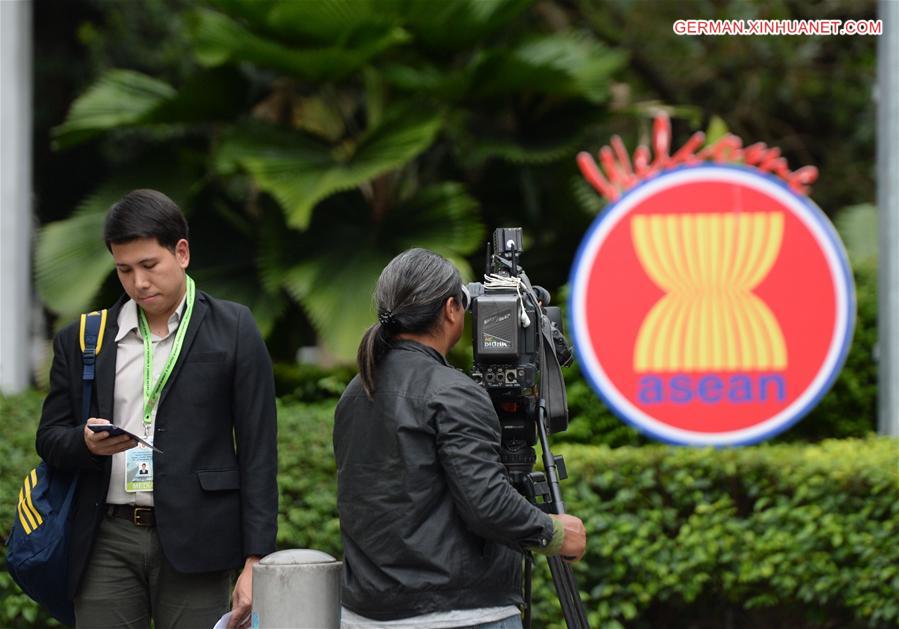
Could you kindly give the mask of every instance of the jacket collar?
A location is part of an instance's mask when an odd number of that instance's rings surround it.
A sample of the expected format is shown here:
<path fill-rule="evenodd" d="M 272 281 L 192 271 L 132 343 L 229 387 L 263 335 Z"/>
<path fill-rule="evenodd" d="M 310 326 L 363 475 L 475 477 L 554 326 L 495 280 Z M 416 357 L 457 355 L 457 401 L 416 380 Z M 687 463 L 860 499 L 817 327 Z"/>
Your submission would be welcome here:
<path fill-rule="evenodd" d="M 415 341 L 407 339 L 399 339 L 391 342 L 391 349 L 405 351 L 414 351 L 422 353 L 431 357 L 446 366 L 451 366 L 444 355 L 435 349 L 431 347 Z"/>

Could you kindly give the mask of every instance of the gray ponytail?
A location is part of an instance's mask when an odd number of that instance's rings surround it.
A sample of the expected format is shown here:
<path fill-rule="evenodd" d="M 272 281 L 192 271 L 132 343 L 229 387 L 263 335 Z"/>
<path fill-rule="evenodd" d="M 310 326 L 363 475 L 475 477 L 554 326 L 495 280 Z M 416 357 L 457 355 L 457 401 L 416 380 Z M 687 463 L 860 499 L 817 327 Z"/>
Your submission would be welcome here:
<path fill-rule="evenodd" d="M 454 265 L 442 256 L 426 249 L 417 248 L 406 251 L 395 257 L 382 271 L 374 295 L 379 320 L 367 330 L 362 339 L 357 354 L 357 364 L 364 389 L 370 398 L 375 394 L 375 373 L 378 364 L 390 347 L 391 340 L 399 333 L 425 334 L 432 331 L 439 322 L 443 306 L 448 298 L 454 297 L 459 303 L 463 302 L 461 279 L 459 272 Z"/>

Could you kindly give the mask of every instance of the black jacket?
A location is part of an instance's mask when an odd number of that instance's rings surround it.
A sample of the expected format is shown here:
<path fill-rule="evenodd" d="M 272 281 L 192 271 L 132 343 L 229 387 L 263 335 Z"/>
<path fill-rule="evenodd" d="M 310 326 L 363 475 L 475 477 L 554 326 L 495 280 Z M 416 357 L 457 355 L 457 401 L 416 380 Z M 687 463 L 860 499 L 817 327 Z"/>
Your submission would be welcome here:
<path fill-rule="evenodd" d="M 166 558 L 179 572 L 192 573 L 240 568 L 246 555 L 265 555 L 275 550 L 277 507 L 276 457 L 276 419 L 274 385 L 269 356 L 249 310 L 242 305 L 215 299 L 199 291 L 182 350 L 159 401 L 154 434 L 155 444 L 164 454 L 154 454 L 154 504 L 159 539 Z M 37 436 L 37 453 L 53 467 L 81 470 L 72 523 L 69 564 L 69 595 L 76 593 L 103 514 L 109 479 L 110 457 L 93 457 L 83 439 L 82 396 L 82 365 L 77 322 L 60 331 L 55 340 L 49 394 L 45 400 Z M 103 346 L 97 360 L 91 416 L 116 421 L 113 416 L 118 312 L 128 297 L 124 297 L 109 310 Z"/>
<path fill-rule="evenodd" d="M 552 520 L 513 489 L 499 457 L 500 424 L 488 394 L 468 377 L 447 364 L 441 353 L 413 341 L 397 342 L 378 365 L 374 400 L 368 399 L 357 376 L 342 396 L 335 413 L 334 446 L 338 472 L 338 506 L 344 550 L 343 605 L 365 617 L 387 620 L 440 611 L 521 603 L 520 553 L 513 549 L 547 544 L 552 538 Z"/>

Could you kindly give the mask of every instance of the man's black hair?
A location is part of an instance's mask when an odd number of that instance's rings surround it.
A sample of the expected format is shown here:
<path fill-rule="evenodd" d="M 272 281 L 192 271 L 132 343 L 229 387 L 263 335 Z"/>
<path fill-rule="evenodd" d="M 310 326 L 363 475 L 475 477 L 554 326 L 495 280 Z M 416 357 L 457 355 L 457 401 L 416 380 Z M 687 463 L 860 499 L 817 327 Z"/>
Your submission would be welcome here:
<path fill-rule="evenodd" d="M 107 247 L 111 252 L 111 245 L 124 243 L 143 238 L 155 238 L 160 245 L 174 251 L 178 240 L 188 239 L 189 231 L 187 221 L 177 204 L 163 193 L 149 189 L 140 189 L 131 191 L 110 207 L 107 213 L 104 226 L 104 239 Z"/>

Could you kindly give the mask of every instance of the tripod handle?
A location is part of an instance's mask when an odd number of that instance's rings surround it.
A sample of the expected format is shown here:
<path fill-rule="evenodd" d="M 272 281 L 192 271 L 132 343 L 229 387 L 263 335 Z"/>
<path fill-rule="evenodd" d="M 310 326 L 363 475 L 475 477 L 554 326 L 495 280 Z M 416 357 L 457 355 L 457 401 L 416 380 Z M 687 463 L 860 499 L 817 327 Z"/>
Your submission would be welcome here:
<path fill-rule="evenodd" d="M 542 458 L 549 486 L 550 496 L 553 507 L 552 512 L 560 515 L 565 513 L 564 503 L 561 496 L 560 485 L 560 474 L 556 457 L 551 453 L 546 424 L 546 408 L 544 399 L 540 399 L 537 403 L 537 430 L 542 452 Z"/>

